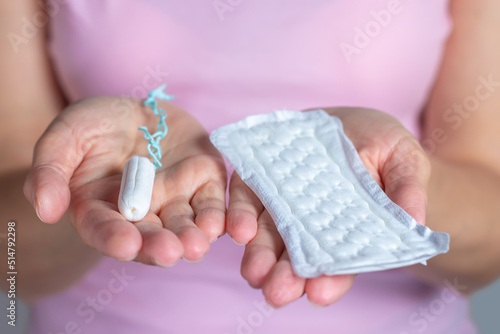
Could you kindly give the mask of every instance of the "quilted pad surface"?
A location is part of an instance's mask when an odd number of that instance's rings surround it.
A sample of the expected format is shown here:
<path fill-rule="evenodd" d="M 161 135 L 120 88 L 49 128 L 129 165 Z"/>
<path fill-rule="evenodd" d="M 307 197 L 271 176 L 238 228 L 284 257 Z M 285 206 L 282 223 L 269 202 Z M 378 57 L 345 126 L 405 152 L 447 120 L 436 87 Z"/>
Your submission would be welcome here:
<path fill-rule="evenodd" d="M 212 142 L 230 162 L 243 180 L 258 196 L 275 221 L 277 228 L 285 243 L 295 272 L 301 277 L 314 277 L 324 274 L 328 275 L 369 272 L 422 263 L 431 257 L 447 251 L 449 246 L 449 237 L 446 233 L 434 232 L 417 222 L 403 210 L 389 199 L 365 168 L 352 143 L 343 132 L 341 121 L 321 110 L 308 112 L 278 111 L 271 114 L 251 116 L 239 122 L 222 127 L 214 131 L 210 137 Z"/>

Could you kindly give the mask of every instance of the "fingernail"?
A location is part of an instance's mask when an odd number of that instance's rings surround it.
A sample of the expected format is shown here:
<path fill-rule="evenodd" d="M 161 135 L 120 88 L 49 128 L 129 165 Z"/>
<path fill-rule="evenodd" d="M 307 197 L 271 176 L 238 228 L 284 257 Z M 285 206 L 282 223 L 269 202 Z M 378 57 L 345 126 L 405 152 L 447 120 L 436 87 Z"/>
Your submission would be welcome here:
<path fill-rule="evenodd" d="M 246 244 L 240 243 L 238 243 L 235 239 L 231 238 L 235 244 L 240 245 L 238 246 L 243 246 Z"/>
<path fill-rule="evenodd" d="M 153 262 L 155 265 L 160 267 L 167 268 L 171 267 L 175 265 L 175 263 L 171 264 L 168 264 L 168 265 L 161 262 L 156 259 L 154 259 Z"/>
<path fill-rule="evenodd" d="M 323 306 L 319 305 L 314 303 L 309 300 L 308 301 L 309 303 L 312 307 L 317 308 L 323 308 Z"/>
<path fill-rule="evenodd" d="M 202 256 L 200 259 L 196 260 L 192 261 L 194 260 L 187 260 L 187 259 L 183 257 L 183 260 L 189 263 L 194 264 L 200 262 L 203 258 Z"/>
<path fill-rule="evenodd" d="M 225 230 L 221 235 L 216 236 L 213 240 L 210 240 L 210 243 L 212 243 L 216 241 L 220 238 L 226 235 L 226 234 Z"/>
<path fill-rule="evenodd" d="M 209 243 L 212 243 L 216 241 L 220 236 L 214 236 L 210 238 L 209 239 Z"/>
<path fill-rule="evenodd" d="M 33 202 L 33 206 L 34 204 L 36 214 L 40 221 L 44 222 L 45 224 L 45 222 L 41 217 L 39 211 L 39 205 L 36 200 L 36 197 L 34 197 Z"/>
<path fill-rule="evenodd" d="M 265 301 L 268 306 L 275 310 L 282 309 L 289 305 L 290 304 L 286 304 L 279 306 L 272 305 L 267 299 Z"/>
<path fill-rule="evenodd" d="M 31 203 L 35 210 L 36 214 L 41 221 L 43 221 L 40 217 L 39 213 L 38 206 L 36 199 L 36 193 L 34 190 L 32 193 L 31 199 Z"/>
<path fill-rule="evenodd" d="M 266 298 L 265 302 L 269 307 L 273 309 L 277 309 L 278 308 L 270 304 L 267 300 Z"/>

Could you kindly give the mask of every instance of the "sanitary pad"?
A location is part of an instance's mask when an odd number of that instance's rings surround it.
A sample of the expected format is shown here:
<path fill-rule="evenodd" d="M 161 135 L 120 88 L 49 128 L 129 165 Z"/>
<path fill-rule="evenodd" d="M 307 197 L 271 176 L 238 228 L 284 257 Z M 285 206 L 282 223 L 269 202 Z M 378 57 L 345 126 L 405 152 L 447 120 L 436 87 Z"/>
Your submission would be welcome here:
<path fill-rule="evenodd" d="M 299 276 L 311 278 L 324 274 L 329 275 L 369 272 L 411 265 L 419 262 L 425 264 L 427 259 L 448 251 L 449 237 L 447 233 L 434 232 L 414 220 L 411 216 L 389 199 L 366 169 L 352 143 L 343 132 L 341 121 L 321 110 L 309 112 L 278 111 L 271 114 L 251 116 L 239 122 L 222 127 L 214 131 L 210 137 L 212 142 L 229 161 L 246 184 L 255 192 L 271 215 L 286 245 L 294 271 Z"/>

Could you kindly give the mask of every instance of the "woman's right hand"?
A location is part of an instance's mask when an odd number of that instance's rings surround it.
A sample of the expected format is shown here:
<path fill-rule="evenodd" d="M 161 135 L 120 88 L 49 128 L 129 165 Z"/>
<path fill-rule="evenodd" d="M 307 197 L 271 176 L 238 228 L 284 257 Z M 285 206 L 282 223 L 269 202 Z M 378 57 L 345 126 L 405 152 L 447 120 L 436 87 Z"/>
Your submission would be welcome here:
<path fill-rule="evenodd" d="M 168 134 L 161 142 L 163 154 L 162 167 L 157 170 L 150 211 L 142 221 L 133 223 L 126 220 L 117 210 L 117 204 L 123 165 L 133 155 L 148 156 L 147 141 L 137 127 L 146 126 L 151 130 L 157 128 L 158 119 L 148 107 L 143 106 L 141 100 L 119 97 L 98 97 L 80 101 L 68 107 L 54 120 L 39 140 L 35 148 L 32 167 L 25 182 L 24 191 L 26 197 L 34 207 L 40 219 L 48 223 L 57 223 L 69 207 L 74 226 L 84 241 L 105 255 L 122 261 L 133 260 L 148 264 L 163 266 L 172 266 L 181 258 L 191 261 L 199 261 L 209 249 L 209 244 L 224 233 L 226 173 L 222 157 L 209 141 L 207 132 L 191 115 L 169 103 L 161 101 L 157 105 L 167 113 Z"/>

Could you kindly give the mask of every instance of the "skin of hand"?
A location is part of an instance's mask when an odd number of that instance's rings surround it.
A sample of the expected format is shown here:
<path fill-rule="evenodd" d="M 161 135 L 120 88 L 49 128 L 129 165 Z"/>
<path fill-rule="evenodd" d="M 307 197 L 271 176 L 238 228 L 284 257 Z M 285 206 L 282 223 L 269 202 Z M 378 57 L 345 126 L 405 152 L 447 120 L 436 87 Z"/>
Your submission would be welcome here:
<path fill-rule="evenodd" d="M 157 170 L 150 211 L 143 220 L 133 223 L 126 221 L 117 209 L 117 203 L 123 165 L 133 155 L 148 156 L 147 141 L 137 127 L 145 125 L 153 132 L 157 129 L 158 119 L 151 110 L 136 99 L 115 97 L 98 97 L 80 101 L 71 105 L 58 115 L 36 144 L 33 162 L 24 186 L 24 194 L 35 209 L 40 219 L 49 224 L 58 222 L 69 207 L 71 221 L 84 242 L 105 255 L 123 261 L 133 260 L 151 265 L 172 266 L 181 258 L 191 262 L 200 261 L 209 248 L 209 244 L 224 233 L 226 173 L 222 157 L 209 141 L 207 132 L 191 115 L 172 104 L 162 101 L 158 103 L 158 107 L 164 109 L 167 115 L 168 134 L 161 142 L 163 154 L 162 167 Z"/>
<path fill-rule="evenodd" d="M 233 173 L 230 184 L 230 194 L 227 218 L 227 231 L 237 243 L 246 245 L 241 267 L 241 274 L 253 288 L 261 288 L 268 303 L 275 307 L 281 307 L 299 298 L 305 293 L 312 304 L 324 307 L 339 300 L 352 286 L 355 275 L 322 276 L 310 279 L 301 278 L 294 274 L 286 249 L 271 217 L 254 193 L 249 189 L 237 174 Z M 353 143 L 367 169 L 391 200 L 400 206 L 420 223 L 425 224 L 427 197 L 427 189 L 431 168 L 430 161 L 416 138 L 402 126 L 400 122 L 388 114 L 371 109 L 353 108 L 327 108 L 323 110 L 342 119 L 344 131 Z"/>

